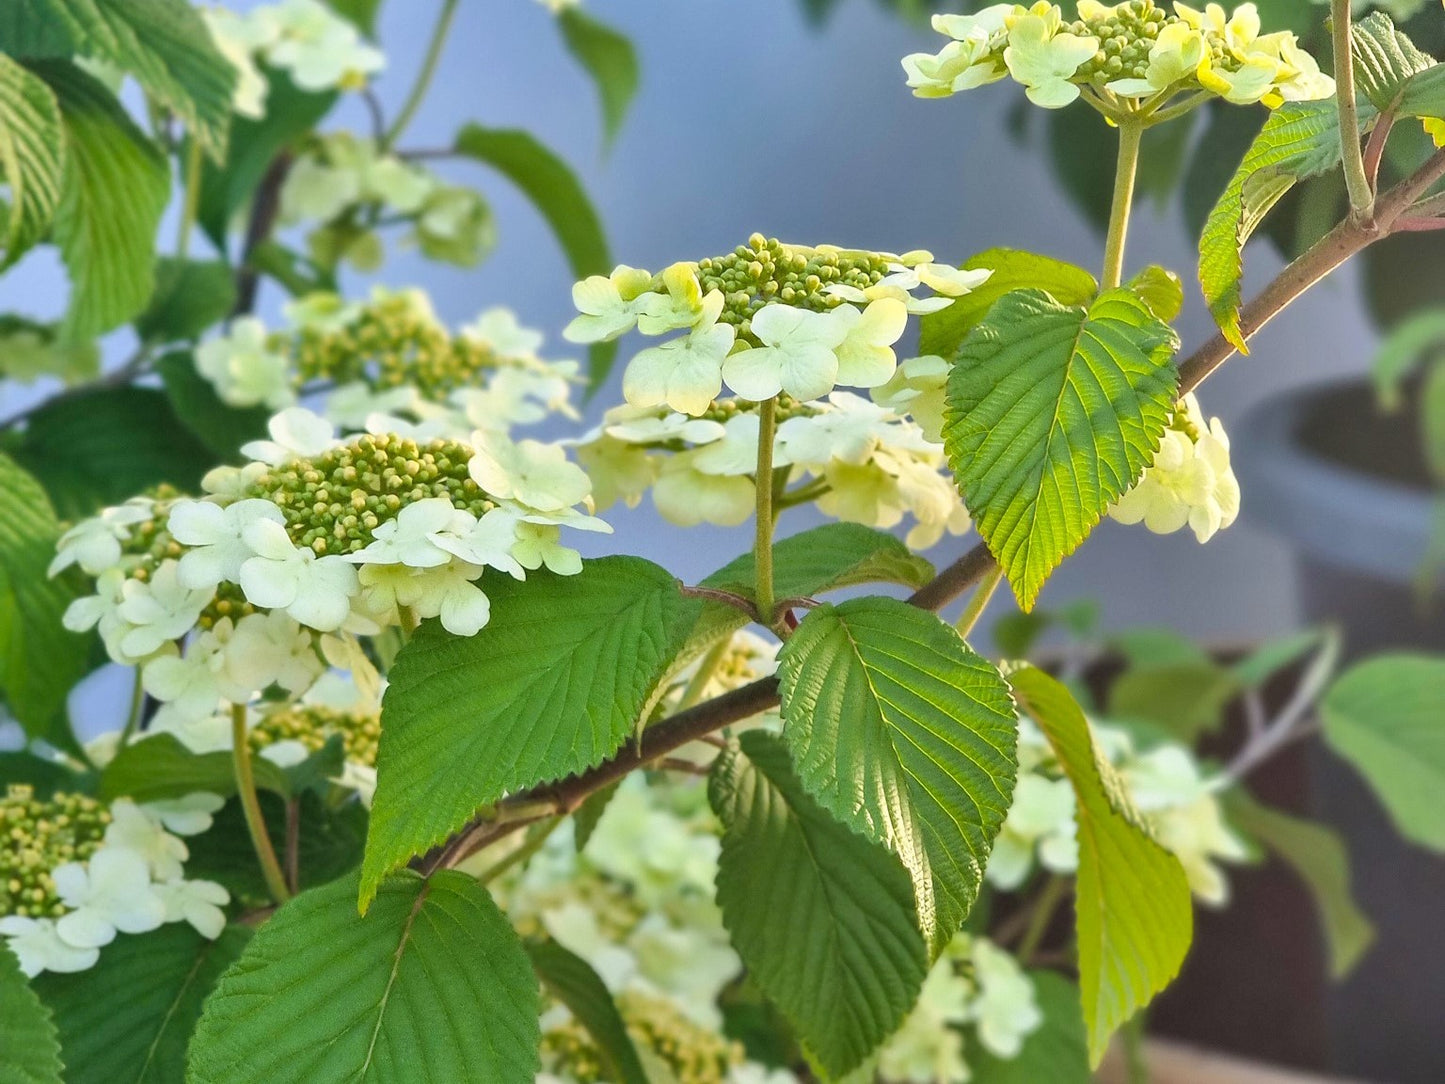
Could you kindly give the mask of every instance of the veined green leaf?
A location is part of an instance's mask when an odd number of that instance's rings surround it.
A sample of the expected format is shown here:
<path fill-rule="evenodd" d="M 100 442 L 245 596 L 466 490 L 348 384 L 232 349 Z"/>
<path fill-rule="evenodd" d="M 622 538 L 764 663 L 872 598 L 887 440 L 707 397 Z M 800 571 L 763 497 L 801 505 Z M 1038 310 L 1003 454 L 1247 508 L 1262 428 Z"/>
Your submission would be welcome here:
<path fill-rule="evenodd" d="M 1406 86 L 1414 77 L 1435 65 L 1435 61 L 1416 47 L 1407 35 L 1397 29 L 1391 19 L 1382 12 L 1373 12 L 1352 26 L 1353 49 L 1352 54 L 1357 89 L 1381 112 L 1393 109 Z"/>
<path fill-rule="evenodd" d="M 610 557 L 588 562 L 577 577 L 534 572 L 522 583 L 497 578 L 489 587 L 491 622 L 473 637 L 453 637 L 434 622 L 423 625 L 397 658 L 384 699 L 377 785 L 363 870 L 362 907 L 390 869 L 440 843 L 507 792 L 579 773 L 610 757 L 634 733 L 674 662 L 677 648 L 696 619 L 696 608 L 681 596 L 677 581 L 662 569 L 638 558 Z"/>
<path fill-rule="evenodd" d="M 220 976 L 240 955 L 252 933 L 245 926 L 228 926 L 215 942 L 201 936 L 187 924 L 179 922 L 142 935 L 124 935 L 105 948 L 96 967 L 76 974 L 44 973 L 35 983 L 40 996 L 53 1011 L 60 1038 L 67 1084 L 169 1084 L 185 1079 L 186 1050 L 204 1001 Z"/>
<path fill-rule="evenodd" d="M 1035 970 L 1028 973 L 1043 1021 L 1037 1030 L 1027 1036 L 1017 1056 L 1007 1059 L 996 1056 L 980 1045 L 969 1047 L 968 1059 L 972 1084 L 1088 1084 L 1094 1078 L 1090 1072 L 1086 1034 L 1081 1014 L 1079 990 L 1075 983 L 1052 971 Z"/>
<path fill-rule="evenodd" d="M 1075 893 L 1080 985 L 1091 1067 L 1097 1067 L 1112 1033 L 1162 990 L 1176 976 L 1192 940 L 1192 906 L 1188 883 L 1179 861 L 1151 838 L 1132 809 L 1111 767 L 1097 754 L 1085 717 L 1064 686 L 1038 669 L 1026 668 L 1010 676 L 1021 706 L 1044 732 L 1077 796 L 1076 816 L 1080 855 Z"/>
<path fill-rule="evenodd" d="M 610 145 L 618 133 L 637 89 L 639 77 L 636 53 L 628 38 L 588 15 L 580 7 L 565 7 L 557 14 L 557 21 L 568 49 L 589 73 L 596 85 L 603 112 L 605 142 Z"/>
<path fill-rule="evenodd" d="M 64 328 L 70 338 L 89 339 L 126 321 L 142 310 L 153 293 L 156 231 L 171 191 L 167 162 L 104 86 L 72 64 L 46 60 L 32 68 L 53 89 L 59 103 L 65 131 L 66 153 L 61 200 L 52 230 L 74 287 Z"/>
<path fill-rule="evenodd" d="M 193 753 L 171 734 L 159 733 L 123 747 L 107 765 L 101 776 L 99 789 L 102 797 L 112 799 L 124 796 L 139 802 L 169 800 L 202 791 L 224 796 L 236 793 L 231 752 Z M 284 795 L 292 793 L 286 771 L 264 757 L 256 756 L 252 760 L 257 787 Z"/>
<path fill-rule="evenodd" d="M 489 128 L 469 123 L 456 135 L 456 151 L 498 170 L 528 197 L 547 222 L 564 250 L 574 276 L 579 280 L 590 275 L 607 274 L 612 268 L 604 230 L 590 199 L 572 169 L 552 151 L 523 130 Z M 616 342 L 593 344 L 590 354 L 590 380 L 594 390 L 605 378 L 616 355 Z"/>
<path fill-rule="evenodd" d="M 285 1084 L 332 1084 L 415 1080 L 531 1084 L 539 1069 L 538 984 L 520 941 L 487 893 L 472 877 L 444 870 L 426 881 L 410 871 L 386 879 L 368 917 L 356 914 L 357 880 L 353 876 L 294 897 L 263 925 L 207 1001 L 191 1043 L 187 1080 L 193 1084 L 228 1084 L 240 1080 Z"/>
<path fill-rule="evenodd" d="M 6 946 L 0 945 L 0 1019 L 3 1023 L 3 1041 L 0 1045 L 0 1082 L 7 1084 L 62 1084 L 60 1049 L 56 1028 L 51 1016 L 20 969 L 18 962 Z"/>
<path fill-rule="evenodd" d="M 960 265 L 965 270 L 989 270 L 993 273 L 985 283 L 937 312 L 924 315 L 920 321 L 919 354 L 938 355 L 951 360 L 966 337 L 985 317 L 994 304 L 1007 293 L 1022 289 L 1044 290 L 1063 305 L 1086 304 L 1098 294 L 1098 283 L 1090 273 L 1074 265 L 1029 252 L 996 247 L 980 253 Z"/>
<path fill-rule="evenodd" d="M 954 936 L 975 900 L 989 850 L 1010 804 L 1015 775 L 1016 715 L 1008 687 L 994 667 L 969 649 L 954 629 L 933 614 L 892 599 L 870 597 L 812 609 L 780 652 L 779 671 L 784 735 L 804 785 L 825 809 L 870 839 L 885 844 L 899 856 L 913 879 L 921 928 L 935 954 Z"/>
<path fill-rule="evenodd" d="M 650 1084 L 636 1049 L 610 993 L 594 969 L 583 959 L 551 939 L 531 942 L 525 945 L 533 966 L 545 989 L 569 1009 L 595 1042 L 602 1059 L 605 1078 L 618 1084 Z"/>
<path fill-rule="evenodd" d="M 0 453 L 0 693 L 11 712 L 32 737 L 46 737 L 62 712 L 69 688 L 86 672 L 89 642 L 63 629 L 60 619 L 74 596 L 63 581 L 49 579 L 47 569 L 54 556 L 59 527 L 50 503 L 39 483 L 9 458 Z"/>
<path fill-rule="evenodd" d="M 1179 340 L 1138 295 L 1125 288 L 1102 293 L 1088 308 L 1067 306 L 1039 290 L 1018 290 L 1002 297 L 962 343 L 949 381 L 944 440 L 957 482 L 979 531 L 1007 575 L 1023 610 L 1031 609 L 1047 576 L 1084 540 L 1109 506 L 1133 485 L 1152 461 L 1175 403 L 1178 378 L 1172 359 Z"/>
<path fill-rule="evenodd" d="M 1201 237 L 1199 276 L 1206 302 L 1227 340 L 1243 353 L 1248 351 L 1239 322 L 1243 247 L 1273 206 L 1299 181 L 1323 173 L 1340 163 L 1341 151 L 1338 112 L 1333 98 L 1314 102 L 1288 103 L 1273 111 L 1209 215 Z M 1374 110 L 1365 105 L 1359 113 L 1362 126 L 1375 118 Z"/>
<path fill-rule="evenodd" d="M 1393 819 L 1397 829 L 1410 841 L 1437 851 L 1445 851 L 1445 808 L 1440 799 L 1445 781 L 1445 660 L 1424 655 L 1394 654 L 1377 656 L 1353 667 L 1337 679 L 1320 705 L 1326 743 L 1362 774 Z"/>
<path fill-rule="evenodd" d="M 1226 806 L 1230 821 L 1245 833 L 1262 842 L 1292 868 L 1310 890 L 1318 911 L 1329 950 L 1331 975 L 1338 980 L 1346 976 L 1362 958 L 1375 938 L 1374 926 L 1358 906 L 1351 893 L 1349 856 L 1339 835 L 1327 827 L 1259 804 L 1240 791 L 1230 793 Z"/>
<path fill-rule="evenodd" d="M 9 57 L 0 53 L 0 176 L 9 187 L 9 203 L 0 219 L 4 226 L 3 260 L 0 270 L 10 265 L 45 235 L 57 209 L 61 195 L 65 149 L 59 105 L 47 84 Z"/>
<path fill-rule="evenodd" d="M 1130 280 L 1128 285 L 1162 322 L 1171 323 L 1177 318 L 1183 307 L 1184 298 L 1182 281 L 1174 272 L 1157 265 L 1150 265 Z"/>
<path fill-rule="evenodd" d="M 927 951 L 920 932 L 911 880 L 896 855 L 843 825 L 806 792 L 781 741 L 763 731 L 750 731 L 716 764 L 709 787 L 710 802 L 725 826 L 716 887 L 725 923 L 751 977 L 794 1026 L 811 1059 L 833 1080 L 850 1073 L 899 1026 L 914 1004 L 927 971 Z"/>

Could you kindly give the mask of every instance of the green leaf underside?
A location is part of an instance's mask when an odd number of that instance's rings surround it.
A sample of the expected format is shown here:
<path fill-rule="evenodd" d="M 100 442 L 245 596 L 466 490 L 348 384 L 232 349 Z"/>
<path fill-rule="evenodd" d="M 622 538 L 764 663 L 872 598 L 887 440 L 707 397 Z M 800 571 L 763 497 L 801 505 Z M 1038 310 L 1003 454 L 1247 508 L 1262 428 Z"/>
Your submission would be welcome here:
<path fill-rule="evenodd" d="M 1019 290 L 1003 296 L 962 344 L 949 379 L 944 442 L 957 482 L 982 536 L 1005 571 L 1023 610 L 1031 609 L 1047 576 L 1084 540 L 1109 506 L 1133 485 L 1153 458 L 1177 397 L 1178 374 L 1171 360 L 1179 340 L 1133 291 L 1120 289 L 1105 292 L 1087 308 L 1066 306 L 1039 290 Z"/>
<path fill-rule="evenodd" d="M 1382 12 L 1374 12 L 1355 23 L 1352 29 L 1354 69 L 1357 89 L 1381 112 L 1391 109 L 1398 103 L 1401 93 L 1414 77 L 1436 65 L 1434 59 L 1417 49 L 1409 38 L 1398 30 L 1390 18 Z"/>
<path fill-rule="evenodd" d="M 553 940 L 528 942 L 526 948 L 534 968 L 546 991 L 568 1008 L 593 1039 L 603 1060 L 605 1079 L 621 1084 L 650 1084 L 635 1047 L 612 997 L 596 971 L 583 959 Z"/>
<path fill-rule="evenodd" d="M 470 123 L 462 128 L 455 139 L 455 151 L 496 169 L 526 195 L 547 222 L 562 247 L 575 278 L 608 274 L 612 266 L 603 226 L 587 194 L 571 167 L 532 135 L 524 130 L 490 128 Z M 617 342 L 594 344 L 590 349 L 590 380 L 594 390 L 605 378 L 617 353 Z"/>
<path fill-rule="evenodd" d="M 476 880 L 455 871 L 442 871 L 427 881 L 410 872 L 387 878 L 366 918 L 356 914 L 357 881 L 353 876 L 301 894 L 282 907 L 258 932 L 208 1000 L 189 1050 L 189 1084 L 227 1084 L 240 1080 L 285 1084 L 330 1084 L 416 1080 L 531 1084 L 539 1068 L 538 984 L 526 954 L 504 916 Z"/>
<path fill-rule="evenodd" d="M 981 322 L 995 303 L 1006 294 L 1015 290 L 1029 288 L 1043 290 L 1065 305 L 1086 304 L 1098 294 L 1098 283 L 1090 273 L 1074 265 L 1030 252 L 995 247 L 980 253 L 961 265 L 964 270 L 989 270 L 993 273 L 986 282 L 938 312 L 927 314 L 920 319 L 919 353 L 937 355 L 951 360 L 970 331 Z"/>
<path fill-rule="evenodd" d="M 1329 953 L 1331 975 L 1337 980 L 1344 978 L 1361 959 L 1375 938 L 1374 926 L 1358 906 L 1351 893 L 1349 857 L 1341 837 L 1328 827 L 1261 805 L 1238 791 L 1230 795 L 1227 810 L 1230 822 L 1265 845 L 1291 867 L 1309 889 L 1318 910 Z"/>
<path fill-rule="evenodd" d="M 1422 655 L 1397 654 L 1377 656 L 1350 669 L 1333 684 L 1320 707 L 1327 745 L 1363 775 L 1403 836 L 1418 845 L 1445 852 L 1445 807 L 1440 800 L 1445 788 L 1445 678 L 1445 660 Z"/>
<path fill-rule="evenodd" d="M 1272 112 L 1208 217 L 1200 241 L 1199 277 L 1204 297 L 1223 334 L 1237 349 L 1247 353 L 1240 317 L 1243 247 L 1273 206 L 1299 181 L 1323 173 L 1340 163 L 1341 153 L 1338 112 L 1333 98 L 1317 102 L 1287 103 Z M 1361 109 L 1361 125 L 1372 119 L 1375 112 L 1367 107 Z"/>
<path fill-rule="evenodd" d="M 64 147 L 60 111 L 53 93 L 40 79 L 9 57 L 0 53 L 0 176 L 9 187 L 8 203 L 0 220 L 4 228 L 2 269 L 7 267 L 45 235 L 61 199 Z"/>
<path fill-rule="evenodd" d="M 65 126 L 66 158 L 61 202 L 55 217 L 52 233 L 72 281 L 72 293 L 64 327 L 69 338 L 87 339 L 125 322 L 143 309 L 153 292 L 156 231 L 171 191 L 168 163 L 102 84 L 69 63 L 46 61 L 33 66 L 56 94 Z"/>
<path fill-rule="evenodd" d="M 397 658 L 384 701 L 377 786 L 363 869 L 361 905 L 387 872 L 445 840 L 482 809 L 508 792 L 582 772 L 611 756 L 638 727 L 696 617 L 696 608 L 681 596 L 676 580 L 663 569 L 635 557 L 609 557 L 587 562 L 581 575 L 566 577 L 535 571 L 522 584 L 498 576 L 488 588 L 491 622 L 474 637 L 452 637 L 435 622 L 424 624 Z"/>
<path fill-rule="evenodd" d="M 558 14 L 557 20 L 568 50 L 586 69 L 596 85 L 603 112 L 605 141 L 608 145 L 616 138 L 638 86 L 639 77 L 638 64 L 634 48 L 628 38 L 574 7 L 564 7 Z"/>
<path fill-rule="evenodd" d="M 200 791 L 226 796 L 235 793 L 234 767 L 231 752 L 193 753 L 171 734 L 159 733 L 123 747 L 102 772 L 99 789 L 102 797 L 112 799 L 124 796 L 139 802 L 170 800 Z M 252 762 L 257 787 L 287 796 L 291 790 L 286 772 L 265 757 L 254 756 Z"/>
<path fill-rule="evenodd" d="M 35 980 L 40 995 L 54 1013 L 61 1040 L 67 1084 L 168 1084 L 185 1079 L 186 1050 L 204 1001 L 222 973 L 240 956 L 252 933 L 245 926 L 228 926 L 217 940 L 210 941 L 182 922 L 142 935 L 122 935 L 103 950 L 97 966 L 76 974 L 46 973 Z"/>
<path fill-rule="evenodd" d="M 61 617 L 74 596 L 63 580 L 52 580 L 46 575 L 59 531 L 52 507 L 38 482 L 10 459 L 0 453 L 0 692 L 9 710 L 31 736 L 44 736 L 59 714 L 71 685 L 86 671 L 88 641 L 62 628 Z"/>
<path fill-rule="evenodd" d="M 1055 972 L 1036 970 L 1028 973 L 1043 1020 L 1039 1028 L 1026 1037 L 1018 1056 L 1007 1059 L 998 1057 L 980 1045 L 970 1047 L 968 1057 L 972 1084 L 1088 1084 L 1093 1079 L 1089 1067 L 1086 1033 L 1081 1015 L 1079 991 L 1074 983 Z"/>
<path fill-rule="evenodd" d="M 62 1084 L 60 1048 L 56 1028 L 49 1011 L 43 1004 L 20 969 L 18 962 L 7 947 L 0 945 L 0 1084 Z"/>
<path fill-rule="evenodd" d="M 793 769 L 786 748 L 774 735 L 751 730 L 716 765 L 708 789 L 712 804 L 724 826 L 716 890 L 724 921 L 752 979 L 793 1024 L 811 1059 L 833 1080 L 856 1068 L 903 1020 L 915 1002 L 927 970 L 927 950 L 919 929 L 911 879 L 895 854 L 851 830 L 812 799 Z"/>
<path fill-rule="evenodd" d="M 1016 715 L 1007 684 L 992 665 L 969 650 L 955 630 L 933 614 L 895 600 L 874 597 L 814 608 L 781 650 L 779 669 L 784 735 L 807 791 L 837 818 L 898 854 L 913 881 L 922 931 L 935 954 L 955 935 L 976 897 L 989 850 L 1010 804 L 1015 775 Z"/>
<path fill-rule="evenodd" d="M 1181 864 L 1142 828 L 1110 766 L 1098 756 L 1085 717 L 1065 687 L 1038 669 L 1026 668 L 1010 676 L 1022 708 L 1042 728 L 1077 796 L 1076 816 L 1080 855 L 1075 894 L 1080 986 L 1091 1066 L 1097 1067 L 1113 1032 L 1160 992 L 1176 976 L 1192 940 L 1192 908 L 1189 887 Z"/>

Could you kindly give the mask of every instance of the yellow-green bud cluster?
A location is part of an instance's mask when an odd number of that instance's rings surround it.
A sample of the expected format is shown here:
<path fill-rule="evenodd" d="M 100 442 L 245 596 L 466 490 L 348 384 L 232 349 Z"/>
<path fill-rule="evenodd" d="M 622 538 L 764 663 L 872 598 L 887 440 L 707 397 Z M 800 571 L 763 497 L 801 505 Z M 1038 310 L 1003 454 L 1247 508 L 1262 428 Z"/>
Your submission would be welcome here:
<path fill-rule="evenodd" d="M 696 1024 L 667 1001 L 629 992 L 618 997 L 618 1008 L 635 1043 L 650 1049 L 670 1068 L 678 1084 L 725 1084 L 731 1068 L 743 1062 L 745 1053 L 741 1045 Z"/>
<path fill-rule="evenodd" d="M 375 767 L 380 731 L 380 720 L 378 714 L 348 711 L 317 705 L 290 705 L 283 709 L 269 712 L 254 726 L 250 734 L 252 745 L 258 750 L 279 741 L 296 739 L 313 752 L 320 750 L 333 734 L 341 735 L 347 760 Z"/>
<path fill-rule="evenodd" d="M 545 1069 L 581 1084 L 606 1084 L 605 1065 L 599 1048 L 585 1028 L 574 1019 L 549 1030 L 542 1035 L 541 1050 L 542 1063 Z"/>
<path fill-rule="evenodd" d="M 339 328 L 304 328 L 292 338 L 279 332 L 273 339 L 275 348 L 293 353 L 299 385 L 318 380 L 337 383 L 363 382 L 376 389 L 413 385 L 428 399 L 440 399 L 453 390 L 478 383 L 480 375 L 497 367 L 500 359 L 489 346 L 464 337 L 456 337 L 402 293 L 370 302 L 353 321 Z"/>
<path fill-rule="evenodd" d="M 1149 55 L 1162 29 L 1168 24 L 1182 21 L 1178 16 L 1165 12 L 1151 0 L 1134 0 L 1108 16 L 1091 20 L 1078 20 L 1065 29 L 1076 35 L 1094 37 L 1101 44 L 1094 57 L 1075 72 L 1074 81 L 1104 84 L 1119 79 L 1142 79 L 1146 77 L 1149 65 Z"/>
<path fill-rule="evenodd" d="M 58 793 L 45 800 L 36 799 L 31 787 L 11 784 L 0 802 L 0 914 L 35 918 L 62 916 L 67 910 L 57 896 L 50 871 L 67 862 L 85 862 L 98 849 L 111 818 L 107 807 L 86 795 Z"/>
<path fill-rule="evenodd" d="M 270 499 L 282 511 L 293 544 L 311 548 L 317 555 L 353 553 L 367 547 L 377 526 L 395 518 L 406 504 L 441 496 L 479 518 L 496 504 L 469 475 L 467 465 L 473 450 L 457 441 L 435 440 L 423 446 L 395 434 L 363 435 L 308 460 L 296 460 L 266 472 L 248 490 L 246 496 Z"/>
<path fill-rule="evenodd" d="M 764 305 L 776 302 L 820 312 L 837 307 L 844 300 L 826 291 L 829 286 L 844 285 L 864 290 L 879 283 L 890 271 L 889 263 L 897 259 L 880 253 L 789 245 L 754 233 L 746 243 L 727 255 L 703 259 L 696 268 L 703 295 L 716 289 L 722 291 L 725 301 L 719 320 L 734 326 L 740 339 L 754 346 L 763 345 L 751 335 L 751 316 Z"/>
<path fill-rule="evenodd" d="M 733 398 L 714 400 L 706 412 L 698 417 L 724 424 L 737 414 L 756 413 L 762 405 L 752 401 Z M 780 392 L 775 399 L 775 416 L 778 423 L 793 417 L 806 416 L 814 416 L 820 413 L 814 405 L 794 398 L 785 392 Z"/>

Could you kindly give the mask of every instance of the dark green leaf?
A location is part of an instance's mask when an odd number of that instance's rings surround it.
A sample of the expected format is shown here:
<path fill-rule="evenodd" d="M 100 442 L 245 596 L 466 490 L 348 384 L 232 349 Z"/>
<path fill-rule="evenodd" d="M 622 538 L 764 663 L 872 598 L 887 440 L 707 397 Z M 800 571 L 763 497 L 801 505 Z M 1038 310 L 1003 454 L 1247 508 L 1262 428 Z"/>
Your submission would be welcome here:
<path fill-rule="evenodd" d="M 241 408 L 231 407 L 220 400 L 213 385 L 196 371 L 193 357 L 190 353 L 178 352 L 163 357 L 156 365 L 174 413 L 191 433 L 220 461 L 236 459 L 242 444 L 266 436 L 266 424 L 271 412 L 265 407 Z"/>
<path fill-rule="evenodd" d="M 106 800 L 127 796 L 138 802 L 169 800 L 202 791 L 224 796 L 236 793 L 232 756 L 230 752 L 193 753 L 171 734 L 159 733 L 123 747 L 102 772 L 99 792 Z M 257 787 L 285 795 L 291 791 L 286 771 L 264 757 L 254 756 L 252 761 Z"/>
<path fill-rule="evenodd" d="M 189 1084 L 229 1084 L 240 1080 L 284 1084 L 336 1084 L 412 1080 L 532 1084 L 539 1067 L 538 987 L 528 957 L 504 916 L 477 881 L 456 871 L 442 871 L 426 881 L 410 871 L 385 880 L 367 917 L 356 915 L 357 879 L 352 877 L 301 894 L 282 907 L 258 932 L 208 1000 L 190 1047 Z"/>
<path fill-rule="evenodd" d="M 595 82 L 602 107 L 606 144 L 615 139 L 637 89 L 639 77 L 637 60 L 634 48 L 628 38 L 588 15 L 580 7 L 564 7 L 558 14 L 557 20 L 569 51 L 587 70 Z"/>
<path fill-rule="evenodd" d="M 532 964 L 546 991 L 568 1008 L 595 1041 L 602 1060 L 605 1079 L 621 1084 L 650 1084 L 624 1022 L 611 995 L 599 976 L 585 960 L 550 939 L 526 943 L 526 948 Z"/>
<path fill-rule="evenodd" d="M 229 265 L 222 261 L 183 260 L 166 257 L 158 262 L 156 270 L 156 288 L 147 308 L 135 321 L 138 335 L 146 343 L 164 343 L 195 340 L 230 313 L 236 301 L 235 285 Z"/>
<path fill-rule="evenodd" d="M 852 1071 L 898 1027 L 916 1000 L 927 970 L 927 951 L 919 930 L 911 879 L 896 856 L 837 821 L 806 792 L 781 741 L 763 731 L 750 731 L 716 764 L 709 788 L 710 802 L 725 826 L 716 887 L 724 921 L 752 979 L 789 1019 L 812 1058 L 833 1079 Z"/>
<path fill-rule="evenodd" d="M 11 784 L 22 784 L 31 787 L 36 797 L 44 799 L 56 792 L 89 792 L 94 784 L 94 776 L 80 775 L 60 761 L 25 751 L 0 753 L 0 794 Z"/>
<path fill-rule="evenodd" d="M 784 735 L 808 792 L 827 810 L 870 839 L 885 844 L 899 856 L 912 876 L 922 930 L 935 953 L 952 939 L 975 900 L 990 847 L 1010 804 L 1015 774 L 1015 712 L 1007 685 L 994 667 L 967 648 L 955 630 L 933 614 L 895 600 L 875 597 L 822 606 L 810 611 L 780 653 L 779 673 Z"/>
<path fill-rule="evenodd" d="M 56 1029 L 50 1013 L 37 996 L 8 948 L 0 944 L 0 1029 L 0 1084 L 62 1084 L 60 1050 Z"/>

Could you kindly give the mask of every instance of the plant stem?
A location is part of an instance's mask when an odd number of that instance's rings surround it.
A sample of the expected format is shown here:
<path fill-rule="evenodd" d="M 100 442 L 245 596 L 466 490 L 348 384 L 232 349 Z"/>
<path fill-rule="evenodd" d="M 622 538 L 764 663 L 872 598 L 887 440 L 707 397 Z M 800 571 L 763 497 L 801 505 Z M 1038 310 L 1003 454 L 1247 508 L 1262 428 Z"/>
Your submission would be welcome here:
<path fill-rule="evenodd" d="M 1069 888 L 1066 878 L 1055 875 L 1051 875 L 1036 901 L 1029 923 L 1014 955 L 1025 968 L 1039 948 L 1048 930 L 1058 906 L 1068 894 Z"/>
<path fill-rule="evenodd" d="M 251 760 L 245 704 L 234 704 L 232 708 L 233 765 L 237 788 L 247 826 L 269 893 L 279 905 L 292 897 L 270 839 L 258 799 Z"/>
<path fill-rule="evenodd" d="M 1355 96 L 1351 10 L 1351 0 L 1332 0 L 1331 9 L 1336 95 L 1339 117 L 1342 157 L 1345 179 L 1353 216 L 1357 222 L 1369 222 L 1373 215 L 1374 196 L 1365 163 L 1359 137 L 1359 121 Z"/>
<path fill-rule="evenodd" d="M 697 669 L 685 687 L 678 705 L 679 710 L 690 708 L 701 700 L 708 683 L 731 644 L 731 637 L 724 637 L 706 653 L 700 661 Z"/>
<path fill-rule="evenodd" d="M 508 870 L 527 861 L 543 847 L 550 836 L 562 822 L 563 818 L 559 816 L 543 823 L 534 823 L 528 830 L 527 838 L 513 851 L 476 876 L 479 884 L 486 885 Z"/>
<path fill-rule="evenodd" d="M 457 7 L 457 0 L 443 0 L 442 7 L 432 33 L 424 59 L 415 81 L 400 111 L 380 142 L 380 149 L 385 152 L 393 146 L 414 117 L 429 89 Z"/>
<path fill-rule="evenodd" d="M 127 720 L 118 742 L 117 749 L 123 749 L 137 729 L 139 725 L 145 702 L 145 695 L 142 677 L 142 671 L 140 667 L 135 667 L 135 677 Z"/>
<path fill-rule="evenodd" d="M 1118 156 L 1113 197 L 1108 228 L 1102 286 L 1105 290 L 1117 287 L 1122 282 L 1124 258 L 1129 222 L 1132 207 L 1144 126 L 1141 121 L 1130 119 L 1120 123 Z"/>
<path fill-rule="evenodd" d="M 202 145 L 196 137 L 192 134 L 188 148 L 186 165 L 184 199 L 181 219 L 178 230 L 176 253 L 177 258 L 183 259 L 187 256 L 190 239 L 198 214 L 202 173 L 204 161 Z"/>
<path fill-rule="evenodd" d="M 285 871 L 286 882 L 291 893 L 299 892 L 299 847 L 300 825 L 300 805 L 298 797 L 292 797 L 286 803 Z"/>
<path fill-rule="evenodd" d="M 754 550 L 755 568 L 755 601 L 762 624 L 772 627 L 774 615 L 774 598 L 772 541 L 774 528 L 773 499 L 773 459 L 776 424 L 776 399 L 770 399 L 760 404 L 756 475 L 756 537 Z"/>
<path fill-rule="evenodd" d="M 982 616 L 1003 579 L 1003 571 L 1000 566 L 996 566 L 984 576 L 964 610 L 956 626 L 961 637 L 966 640 Z"/>

